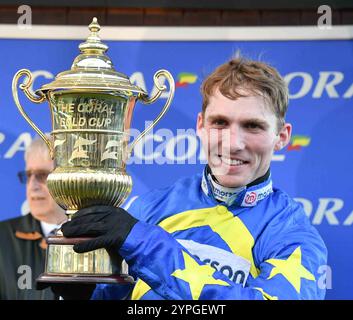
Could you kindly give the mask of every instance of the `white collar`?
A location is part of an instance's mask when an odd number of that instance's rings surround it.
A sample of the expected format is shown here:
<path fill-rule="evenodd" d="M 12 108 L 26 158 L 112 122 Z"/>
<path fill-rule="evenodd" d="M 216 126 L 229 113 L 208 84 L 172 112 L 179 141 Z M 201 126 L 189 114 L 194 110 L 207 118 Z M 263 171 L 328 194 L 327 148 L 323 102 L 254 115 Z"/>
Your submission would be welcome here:
<path fill-rule="evenodd" d="M 247 187 L 246 186 L 238 188 L 226 188 L 215 182 L 211 175 L 206 166 L 204 170 L 201 183 L 201 187 L 205 195 L 209 197 L 214 199 L 215 201 L 224 203 L 228 206 L 232 206 L 236 202 L 238 206 L 245 207 L 253 207 L 260 201 L 268 196 L 273 192 L 271 176 L 269 175 L 267 179 L 257 184 L 252 185 Z"/>
<path fill-rule="evenodd" d="M 55 229 L 57 229 L 61 227 L 61 225 L 48 223 L 43 221 L 40 221 L 41 227 L 44 235 L 46 238 L 49 234 L 51 232 Z"/>

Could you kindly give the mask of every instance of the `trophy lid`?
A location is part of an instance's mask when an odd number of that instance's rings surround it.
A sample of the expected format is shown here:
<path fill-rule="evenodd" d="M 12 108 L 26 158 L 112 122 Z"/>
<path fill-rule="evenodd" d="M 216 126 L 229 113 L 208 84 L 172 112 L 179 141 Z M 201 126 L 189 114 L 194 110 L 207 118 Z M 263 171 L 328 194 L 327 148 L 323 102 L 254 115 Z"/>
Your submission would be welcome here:
<path fill-rule="evenodd" d="M 128 76 L 120 72 L 116 71 L 111 60 L 105 53 L 109 47 L 103 43 L 98 35 L 100 27 L 95 16 L 88 28 L 91 33 L 85 42 L 80 44 L 79 48 L 81 52 L 75 59 L 70 70 L 59 73 L 52 82 L 44 85 L 35 92 L 45 94 L 49 91 L 64 89 L 94 90 L 107 92 L 122 91 L 131 95 L 139 95 L 137 94 L 148 95 L 145 91 L 139 87 L 131 83 Z"/>

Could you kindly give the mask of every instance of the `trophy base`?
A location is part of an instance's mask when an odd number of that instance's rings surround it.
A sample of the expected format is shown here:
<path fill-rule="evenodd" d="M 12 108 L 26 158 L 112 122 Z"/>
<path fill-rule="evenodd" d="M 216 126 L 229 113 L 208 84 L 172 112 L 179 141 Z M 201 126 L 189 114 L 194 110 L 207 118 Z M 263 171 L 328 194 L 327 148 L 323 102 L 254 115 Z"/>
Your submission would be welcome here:
<path fill-rule="evenodd" d="M 45 272 L 39 276 L 36 280 L 38 288 L 43 288 L 51 284 L 63 283 L 80 284 L 96 284 L 100 283 L 111 284 L 130 284 L 134 283 L 134 279 L 129 275 L 127 265 L 117 253 L 109 253 L 103 248 L 84 253 L 77 253 L 73 250 L 73 246 L 78 243 L 92 239 L 90 238 L 66 238 L 59 235 L 48 237 L 47 241 L 48 247 L 47 246 Z"/>

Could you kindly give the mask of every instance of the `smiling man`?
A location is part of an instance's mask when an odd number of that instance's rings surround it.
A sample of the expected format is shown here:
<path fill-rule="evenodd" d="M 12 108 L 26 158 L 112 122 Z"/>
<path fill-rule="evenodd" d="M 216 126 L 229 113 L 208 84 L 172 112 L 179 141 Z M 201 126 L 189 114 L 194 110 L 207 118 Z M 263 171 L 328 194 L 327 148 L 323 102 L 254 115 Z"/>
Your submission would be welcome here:
<path fill-rule="evenodd" d="M 272 155 L 274 150 L 278 150 L 288 143 L 291 131 L 291 125 L 286 123 L 280 126 L 275 115 L 269 107 L 265 99 L 260 96 L 252 96 L 250 91 L 242 90 L 243 97 L 240 97 L 235 100 L 228 99 L 217 89 L 214 94 L 209 99 L 207 106 L 203 112 L 198 115 L 197 130 L 204 146 L 207 146 L 208 162 L 214 176 L 220 185 L 233 188 L 245 186 L 266 173 L 269 168 Z"/>
<path fill-rule="evenodd" d="M 54 168 L 54 161 L 50 158 L 47 146 L 42 139 L 37 138 L 32 141 L 25 153 L 26 171 L 20 171 L 18 175 L 21 183 L 26 184 L 26 193 L 28 204 L 30 209 L 30 213 L 24 216 L 0 222 L 0 299 L 22 300 L 53 299 L 54 295 L 49 288 L 43 291 L 35 290 L 35 279 L 44 271 L 46 243 L 45 238 L 52 231 L 57 228 L 67 219 L 64 210 L 57 205 L 51 196 L 47 187 L 46 182 L 47 176 Z"/>
<path fill-rule="evenodd" d="M 276 70 L 265 63 L 236 58 L 217 68 L 202 84 L 203 108 L 197 119 L 197 131 L 208 159 L 208 163 L 201 174 L 181 179 L 168 188 L 153 191 L 137 199 L 128 210 L 103 206 L 96 206 L 80 210 L 72 220 L 64 225 L 62 229 L 65 236 L 92 236 L 96 239 L 74 245 L 76 252 L 84 252 L 103 247 L 116 251 L 129 263 L 130 273 L 138 279 L 131 294 L 133 299 L 324 299 L 325 288 L 320 287 L 320 266 L 326 265 L 327 251 L 322 239 L 307 218 L 301 206 L 293 200 L 284 192 L 272 186 L 270 164 L 273 153 L 285 147 L 290 140 L 291 125 L 285 121 L 288 102 L 287 86 Z M 93 299 L 120 299 L 124 290 L 120 286 L 98 285 L 93 294 Z"/>

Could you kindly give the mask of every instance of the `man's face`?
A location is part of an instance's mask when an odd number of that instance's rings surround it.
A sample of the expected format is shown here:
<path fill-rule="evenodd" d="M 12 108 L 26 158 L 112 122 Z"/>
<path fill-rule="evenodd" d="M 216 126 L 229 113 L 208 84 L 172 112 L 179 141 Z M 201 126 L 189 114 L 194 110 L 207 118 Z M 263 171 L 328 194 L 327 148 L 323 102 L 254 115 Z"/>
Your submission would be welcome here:
<path fill-rule="evenodd" d="M 48 189 L 45 181 L 41 181 L 41 176 L 44 177 L 44 175 L 50 173 L 54 169 L 54 165 L 52 160 L 48 159 L 39 150 L 39 153 L 35 150 L 28 155 L 26 163 L 26 171 L 34 174 L 30 174 L 27 181 L 26 190 L 27 199 L 31 213 L 36 219 L 46 221 L 50 223 L 51 215 L 59 210 L 61 210 L 51 196 Z"/>
<path fill-rule="evenodd" d="M 211 97 L 203 118 L 201 112 L 198 116 L 197 125 L 197 131 L 208 159 L 208 163 L 213 173 L 221 185 L 228 187 L 240 187 L 248 184 L 265 174 L 269 167 L 274 150 L 278 150 L 282 148 L 289 142 L 291 131 L 291 124 L 285 124 L 278 134 L 277 122 L 277 118 L 266 104 L 264 98 L 260 96 L 251 96 L 243 97 L 233 100 L 226 98 L 217 89 Z"/>

